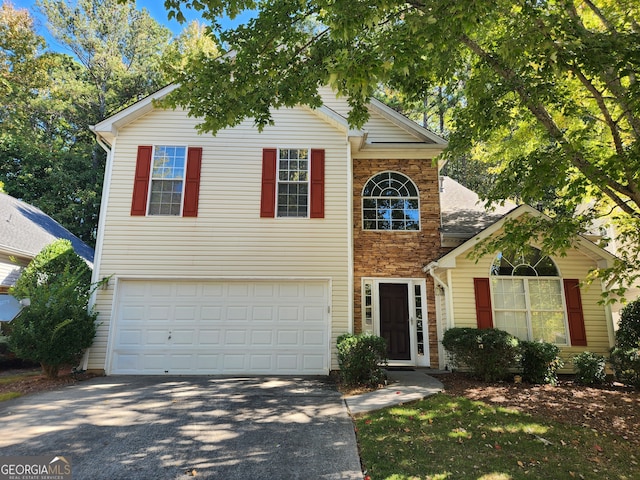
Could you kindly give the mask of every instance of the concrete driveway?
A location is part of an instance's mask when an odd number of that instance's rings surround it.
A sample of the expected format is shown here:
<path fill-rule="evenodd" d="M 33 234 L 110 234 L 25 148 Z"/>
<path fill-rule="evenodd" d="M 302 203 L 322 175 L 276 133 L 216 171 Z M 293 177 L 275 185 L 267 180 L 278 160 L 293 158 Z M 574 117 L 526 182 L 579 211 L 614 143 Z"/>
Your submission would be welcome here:
<path fill-rule="evenodd" d="M 98 378 L 60 389 L 0 403 L 0 458 L 10 455 L 57 455 L 71 459 L 73 479 L 186 479 L 190 478 L 243 479 L 362 479 L 353 425 L 339 394 L 326 378 L 268 378 L 111 376 Z"/>

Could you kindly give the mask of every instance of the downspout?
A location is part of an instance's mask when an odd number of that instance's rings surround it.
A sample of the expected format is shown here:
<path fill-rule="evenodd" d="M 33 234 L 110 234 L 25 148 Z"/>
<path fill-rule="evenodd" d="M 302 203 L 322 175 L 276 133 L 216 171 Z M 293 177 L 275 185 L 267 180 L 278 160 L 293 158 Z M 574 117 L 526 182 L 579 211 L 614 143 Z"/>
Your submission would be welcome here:
<path fill-rule="evenodd" d="M 438 266 L 438 261 L 430 263 L 423 268 L 423 271 L 428 272 L 430 276 L 434 279 L 435 284 L 442 288 L 445 299 L 444 303 L 445 307 L 446 325 L 441 325 L 441 319 L 437 317 L 437 331 L 439 339 L 438 344 L 438 348 L 439 368 L 443 370 L 446 366 L 446 355 L 441 342 L 443 332 L 450 322 L 450 317 L 452 313 L 450 309 L 449 301 L 450 299 L 450 290 L 448 286 L 435 272 L 435 270 Z"/>
<path fill-rule="evenodd" d="M 610 303 L 605 303 L 604 307 L 604 311 L 606 320 L 607 330 L 609 343 L 609 347 L 612 348 L 615 346 L 615 329 L 614 325 L 613 316 Z M 605 260 L 605 265 L 601 265 L 598 261 L 598 268 L 606 268 L 610 267 L 610 263 Z M 604 294 L 606 289 L 604 283 L 600 280 L 601 289 Z"/>
<path fill-rule="evenodd" d="M 354 325 L 355 321 L 354 316 L 354 247 L 353 224 L 353 162 L 351 144 L 348 133 L 346 137 L 347 149 L 347 220 L 348 244 L 348 289 L 349 293 L 348 298 L 348 332 L 354 334 Z"/>
<path fill-rule="evenodd" d="M 103 183 L 103 187 L 100 207 L 98 227 L 96 237 L 96 247 L 94 253 L 93 269 L 91 280 L 92 285 L 100 281 L 100 274 L 99 269 L 101 264 L 101 260 L 103 245 L 103 235 L 110 183 L 112 167 L 113 145 L 109 145 L 98 133 L 94 131 L 98 145 L 106 152 L 107 156 Z M 87 371 L 89 361 L 90 351 L 91 347 L 85 351 L 82 363 L 82 369 Z M 89 309 L 93 309 L 96 303 L 96 292 L 94 289 L 89 300 Z"/>

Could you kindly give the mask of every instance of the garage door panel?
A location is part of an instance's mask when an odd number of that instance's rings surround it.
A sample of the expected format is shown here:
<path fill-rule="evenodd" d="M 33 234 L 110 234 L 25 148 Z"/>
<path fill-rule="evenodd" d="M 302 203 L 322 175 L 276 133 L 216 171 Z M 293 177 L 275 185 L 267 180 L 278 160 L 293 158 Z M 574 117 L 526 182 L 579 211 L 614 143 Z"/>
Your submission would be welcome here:
<path fill-rule="evenodd" d="M 306 346 L 320 346 L 324 345 L 325 341 L 325 332 L 321 330 L 311 331 L 306 329 L 303 333 L 303 344 Z"/>
<path fill-rule="evenodd" d="M 192 322 L 194 318 L 197 318 L 197 308 L 193 306 L 181 306 L 177 305 L 175 308 L 174 313 L 172 317 L 177 321 L 187 321 Z"/>
<path fill-rule="evenodd" d="M 171 316 L 172 305 L 166 304 L 158 304 L 156 303 L 147 307 L 147 311 L 143 313 L 145 319 L 149 321 L 164 320 L 168 320 Z"/>
<path fill-rule="evenodd" d="M 329 367 L 329 346 L 328 283 L 323 281 L 191 281 L 187 282 L 153 281 L 124 281 L 119 282 L 119 289 L 109 373 L 150 374 L 176 373 L 181 374 L 327 374 Z"/>
<path fill-rule="evenodd" d="M 220 343 L 221 333 L 220 335 L 220 330 L 200 330 L 198 336 L 197 341 L 200 346 L 218 346 Z"/>
<path fill-rule="evenodd" d="M 251 345 L 259 346 L 272 345 L 273 341 L 273 331 L 269 330 L 255 330 L 251 332 Z"/>
<path fill-rule="evenodd" d="M 203 305 L 201 308 L 201 318 L 208 321 L 221 321 L 223 318 L 223 308 L 220 306 Z M 207 297 L 209 301 L 211 301 L 211 297 Z"/>

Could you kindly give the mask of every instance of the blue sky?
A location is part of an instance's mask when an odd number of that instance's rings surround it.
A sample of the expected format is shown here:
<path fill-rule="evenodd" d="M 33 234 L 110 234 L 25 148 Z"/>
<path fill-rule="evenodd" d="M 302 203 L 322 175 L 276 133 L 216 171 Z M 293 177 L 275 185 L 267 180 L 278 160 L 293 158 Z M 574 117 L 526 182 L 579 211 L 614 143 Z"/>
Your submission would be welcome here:
<path fill-rule="evenodd" d="M 136 0 L 136 7 L 139 9 L 146 8 L 150 14 L 157 22 L 166 26 L 176 35 L 181 32 L 186 24 L 182 25 L 175 20 L 168 21 L 163 0 Z M 35 0 L 8 0 L 17 8 L 27 8 L 35 20 L 39 34 L 45 37 L 50 49 L 55 50 L 63 50 L 62 46 L 56 43 L 46 30 L 46 19 L 40 12 L 36 5 Z M 233 22 L 227 19 L 221 22 L 224 27 L 235 26 L 243 20 L 249 17 L 249 13 L 240 17 Z M 201 20 L 200 15 L 193 10 L 185 10 L 185 15 L 187 18 L 187 22 L 197 19 Z M 74 0 L 68 0 L 69 3 L 75 3 Z"/>

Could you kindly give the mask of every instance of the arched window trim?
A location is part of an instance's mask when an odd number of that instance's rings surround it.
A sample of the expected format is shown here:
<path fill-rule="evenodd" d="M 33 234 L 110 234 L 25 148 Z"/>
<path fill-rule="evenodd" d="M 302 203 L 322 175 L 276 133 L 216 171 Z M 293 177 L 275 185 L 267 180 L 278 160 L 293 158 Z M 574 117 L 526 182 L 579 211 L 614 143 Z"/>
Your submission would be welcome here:
<path fill-rule="evenodd" d="M 363 230 L 376 231 L 417 231 L 421 230 L 420 211 L 420 194 L 417 186 L 410 177 L 403 173 L 391 170 L 386 170 L 372 175 L 365 183 L 361 192 L 361 202 L 362 224 Z M 404 201 L 402 210 L 391 207 L 384 208 L 384 203 L 392 201 Z M 386 186 L 381 186 L 380 184 L 391 179 L 395 182 Z M 402 220 L 395 217 L 393 212 L 401 212 L 403 216 Z M 412 212 L 415 222 L 408 218 L 407 212 Z M 393 191 L 396 195 L 383 195 L 385 191 Z M 388 178 L 378 178 L 384 176 Z M 371 228 L 372 224 L 376 228 Z M 390 228 L 385 228 L 386 224 Z"/>
<path fill-rule="evenodd" d="M 533 264 L 525 258 L 525 254 L 521 252 L 518 252 L 515 261 L 506 257 L 502 251 L 495 256 L 490 268 L 490 276 L 494 277 L 497 276 L 529 278 L 541 277 L 542 278 L 562 278 L 562 275 L 558 266 L 554 259 L 548 255 L 542 255 L 541 250 L 533 246 L 527 246 L 527 249 L 535 251 L 540 254 L 536 262 Z M 555 271 L 554 275 L 545 274 L 543 275 L 539 274 L 538 268 L 546 258 L 552 265 Z M 499 268 L 500 260 L 504 258 L 512 268 L 511 274 L 501 273 Z M 518 275 L 515 273 L 519 267 L 530 267 L 535 273 L 535 275 Z"/>

